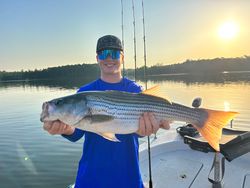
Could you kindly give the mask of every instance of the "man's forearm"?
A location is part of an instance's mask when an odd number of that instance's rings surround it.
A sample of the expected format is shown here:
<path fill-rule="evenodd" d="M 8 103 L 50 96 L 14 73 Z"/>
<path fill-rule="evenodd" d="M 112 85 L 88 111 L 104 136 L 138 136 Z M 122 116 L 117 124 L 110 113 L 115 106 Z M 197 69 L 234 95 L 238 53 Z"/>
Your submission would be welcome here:
<path fill-rule="evenodd" d="M 84 131 L 79 129 L 75 128 L 74 132 L 71 134 L 70 135 L 62 134 L 63 137 L 71 141 L 71 142 L 75 142 L 79 140 L 84 134 Z"/>

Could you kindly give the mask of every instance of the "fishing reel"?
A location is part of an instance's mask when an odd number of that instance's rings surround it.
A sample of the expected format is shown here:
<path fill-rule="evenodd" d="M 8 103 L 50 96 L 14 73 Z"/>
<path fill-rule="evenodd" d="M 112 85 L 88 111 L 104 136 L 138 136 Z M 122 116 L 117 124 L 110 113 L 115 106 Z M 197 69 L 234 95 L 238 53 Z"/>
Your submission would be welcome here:
<path fill-rule="evenodd" d="M 187 125 L 179 127 L 176 128 L 177 133 L 179 133 L 182 137 L 187 136 L 193 137 L 197 135 L 199 133 L 195 127 L 194 128 L 192 124 L 187 124 Z"/>

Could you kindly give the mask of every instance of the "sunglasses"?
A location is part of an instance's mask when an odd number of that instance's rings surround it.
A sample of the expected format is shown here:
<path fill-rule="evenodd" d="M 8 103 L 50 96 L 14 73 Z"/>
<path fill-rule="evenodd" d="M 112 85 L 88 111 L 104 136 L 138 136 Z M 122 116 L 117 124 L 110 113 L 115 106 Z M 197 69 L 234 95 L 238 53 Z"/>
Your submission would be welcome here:
<path fill-rule="evenodd" d="M 107 59 L 109 57 L 113 59 L 114 60 L 116 60 L 120 58 L 120 54 L 121 54 L 119 50 L 105 49 L 107 50 L 103 50 L 99 52 L 98 53 L 98 59 L 103 60 Z"/>

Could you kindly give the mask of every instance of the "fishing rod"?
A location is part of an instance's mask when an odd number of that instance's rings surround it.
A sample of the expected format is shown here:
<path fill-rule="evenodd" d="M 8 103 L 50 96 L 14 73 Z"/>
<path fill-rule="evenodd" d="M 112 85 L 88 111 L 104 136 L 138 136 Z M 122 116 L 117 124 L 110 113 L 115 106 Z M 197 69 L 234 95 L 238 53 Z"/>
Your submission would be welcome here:
<path fill-rule="evenodd" d="M 144 7 L 143 0 L 142 1 L 142 13 L 143 29 L 143 40 L 144 56 L 144 72 L 145 86 L 147 90 L 147 66 L 146 51 L 146 41 L 145 30 L 145 26 L 144 11 Z"/>
<path fill-rule="evenodd" d="M 134 76 L 135 82 L 136 80 L 137 76 L 136 72 L 137 74 L 137 65 L 136 58 L 137 60 L 136 55 L 136 32 L 135 17 L 134 2 L 134 0 L 132 0 L 132 5 L 133 19 L 133 27 L 134 41 L 134 66 L 135 64 Z"/>
<path fill-rule="evenodd" d="M 145 27 L 144 10 L 144 5 L 143 0 L 141 1 L 142 3 L 142 13 L 143 29 L 143 40 L 144 56 L 144 73 L 145 85 L 146 90 L 147 88 L 147 67 L 146 50 L 146 42 Z M 152 174 L 151 161 L 151 151 L 150 140 L 150 136 L 147 137 L 148 145 L 148 157 L 149 161 L 148 159 L 149 165 L 149 188 L 153 188 Z"/>
<path fill-rule="evenodd" d="M 146 46 L 145 26 L 144 11 L 144 7 L 143 0 L 142 1 L 142 11 L 143 29 L 143 39 L 144 57 L 144 71 L 145 87 L 147 90 L 147 71 Z M 136 29 L 135 22 L 135 15 L 134 4 L 134 0 L 132 0 L 133 21 L 134 41 L 134 61 L 135 65 L 134 76 L 135 82 L 137 77 L 136 73 L 137 71 L 136 56 L 136 37 L 135 33 Z M 147 137 L 148 143 L 148 149 L 149 167 L 149 188 L 153 188 L 152 178 L 151 157 L 151 149 L 150 142 L 150 138 L 149 136 Z M 124 48 L 124 35 L 123 18 L 123 0 L 121 0 L 121 4 L 122 10 L 121 9 L 122 25 L 122 44 Z M 123 66 L 123 71 L 125 71 L 125 69 Z M 124 73 L 123 74 L 124 76 Z"/>
<path fill-rule="evenodd" d="M 123 9 L 124 11 L 123 6 L 123 0 L 121 0 L 121 21 L 122 25 L 121 23 L 122 33 L 122 45 L 124 51 L 124 22 Z M 125 63 L 123 59 L 123 78 L 125 75 Z"/>

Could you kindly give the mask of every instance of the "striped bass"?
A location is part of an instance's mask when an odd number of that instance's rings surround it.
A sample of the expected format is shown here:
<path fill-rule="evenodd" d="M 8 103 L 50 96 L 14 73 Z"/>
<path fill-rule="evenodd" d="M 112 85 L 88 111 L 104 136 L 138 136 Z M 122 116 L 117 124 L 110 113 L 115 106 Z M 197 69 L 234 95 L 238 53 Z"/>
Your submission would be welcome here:
<path fill-rule="evenodd" d="M 181 121 L 192 124 L 216 151 L 219 151 L 219 142 L 222 133 L 222 129 L 238 112 L 220 111 L 202 108 L 192 108 L 172 102 L 164 98 L 155 95 L 154 87 L 141 93 L 132 93 L 117 91 L 87 91 L 59 98 L 43 103 L 41 118 L 40 118 L 42 122 L 59 120 L 66 124 L 76 127 L 83 130 L 93 132 L 103 136 L 105 138 L 114 141 L 118 141 L 114 134 L 128 134 L 136 132 L 139 127 L 139 117 L 145 112 L 153 112 L 157 121 L 166 120 L 170 122 L 177 121 Z"/>

